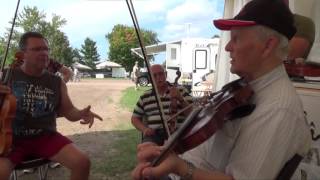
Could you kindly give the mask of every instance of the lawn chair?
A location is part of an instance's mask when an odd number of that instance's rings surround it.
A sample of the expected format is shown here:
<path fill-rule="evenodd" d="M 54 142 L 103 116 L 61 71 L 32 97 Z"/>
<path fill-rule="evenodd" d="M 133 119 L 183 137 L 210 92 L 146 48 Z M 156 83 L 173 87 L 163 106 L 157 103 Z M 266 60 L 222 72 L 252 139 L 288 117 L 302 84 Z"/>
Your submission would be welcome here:
<path fill-rule="evenodd" d="M 285 165 L 281 170 L 276 179 L 277 180 L 290 180 L 295 171 L 303 158 L 303 157 L 297 154 L 295 154 Z"/>
<path fill-rule="evenodd" d="M 18 180 L 18 178 L 17 171 L 20 170 L 34 168 L 36 168 L 36 170 L 38 173 L 38 179 L 41 180 L 46 180 L 47 176 L 48 168 L 50 161 L 51 160 L 39 158 L 29 158 L 29 159 L 24 161 L 16 166 L 14 170 L 11 175 L 11 180 Z"/>

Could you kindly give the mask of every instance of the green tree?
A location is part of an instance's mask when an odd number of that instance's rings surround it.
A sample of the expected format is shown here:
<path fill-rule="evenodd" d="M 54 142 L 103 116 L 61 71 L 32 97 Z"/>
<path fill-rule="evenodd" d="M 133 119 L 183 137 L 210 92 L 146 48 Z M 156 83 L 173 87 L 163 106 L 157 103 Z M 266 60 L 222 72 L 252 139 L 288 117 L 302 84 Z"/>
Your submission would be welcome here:
<path fill-rule="evenodd" d="M 18 32 L 15 30 L 13 30 L 12 38 L 11 39 L 9 48 L 6 61 L 6 64 L 10 64 L 12 63 L 14 59 L 14 55 L 15 53 L 18 49 L 18 42 L 17 40 L 19 36 Z M 8 30 L 4 35 L 3 37 L 0 37 L 0 61 L 2 64 L 2 61 L 5 55 L 5 52 L 6 48 L 9 38 L 10 29 L 8 27 Z"/>
<path fill-rule="evenodd" d="M 38 32 L 42 34 L 47 38 L 51 51 L 49 56 L 56 60 L 68 66 L 70 66 L 73 62 L 73 55 L 72 50 L 73 50 L 70 46 L 69 41 L 66 35 L 61 31 L 59 29 L 66 24 L 66 20 L 57 15 L 53 14 L 52 20 L 48 21 L 46 19 L 46 14 L 43 12 L 38 10 L 37 7 L 27 7 L 29 6 L 23 8 L 23 12 L 19 13 L 16 22 L 16 27 L 18 27 L 20 31 L 15 30 L 12 39 L 10 55 L 11 59 L 13 59 L 13 55 L 18 49 L 18 41 L 22 34 L 23 33 L 29 31 L 34 31 Z M 0 54 L 3 50 L 3 43 L 4 39 L 7 39 L 9 33 L 9 29 L 5 36 L 6 37 L 1 38 L 0 43 Z"/>
<path fill-rule="evenodd" d="M 98 54 L 97 49 L 96 42 L 87 37 L 85 40 L 83 45 L 81 45 L 80 53 L 82 54 L 82 62 L 86 65 L 92 68 L 92 69 L 96 69 L 96 66 L 95 66 L 99 60 L 100 55 Z"/>
<path fill-rule="evenodd" d="M 80 53 L 80 50 L 76 48 L 72 50 L 72 55 L 74 59 L 76 62 L 79 62 L 83 64 L 85 63 L 81 60 L 83 59 Z"/>
<path fill-rule="evenodd" d="M 139 44 L 134 28 L 124 25 L 119 24 L 114 26 L 112 32 L 106 35 L 106 37 L 110 45 L 109 48 L 109 59 L 112 61 L 122 65 L 126 70 L 127 71 L 132 71 L 132 69 L 135 63 L 135 61 L 138 61 L 141 66 L 143 63 L 143 59 L 131 53 L 131 49 L 134 48 L 140 47 Z M 155 32 L 149 30 L 145 30 L 141 29 L 141 31 L 144 43 L 147 45 L 158 43 L 159 41 Z"/>

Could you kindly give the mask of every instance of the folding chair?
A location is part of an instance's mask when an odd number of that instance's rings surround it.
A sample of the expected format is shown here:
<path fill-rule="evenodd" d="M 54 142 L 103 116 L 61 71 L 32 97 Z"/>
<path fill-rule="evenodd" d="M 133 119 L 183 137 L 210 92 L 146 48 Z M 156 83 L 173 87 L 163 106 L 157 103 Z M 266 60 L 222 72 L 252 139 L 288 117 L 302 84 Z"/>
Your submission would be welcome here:
<path fill-rule="evenodd" d="M 299 164 L 303 158 L 303 157 L 297 154 L 295 154 L 285 165 L 280 172 L 277 177 L 276 180 L 290 180 L 292 176 L 297 168 Z"/>
<path fill-rule="evenodd" d="M 16 166 L 14 170 L 11 175 L 11 180 L 18 180 L 18 178 L 17 171 L 20 170 L 34 168 L 36 168 L 36 170 L 38 173 L 38 179 L 41 180 L 46 180 L 47 176 L 48 168 L 50 160 L 46 159 L 38 158 L 29 158 L 28 160 L 24 161 Z"/>

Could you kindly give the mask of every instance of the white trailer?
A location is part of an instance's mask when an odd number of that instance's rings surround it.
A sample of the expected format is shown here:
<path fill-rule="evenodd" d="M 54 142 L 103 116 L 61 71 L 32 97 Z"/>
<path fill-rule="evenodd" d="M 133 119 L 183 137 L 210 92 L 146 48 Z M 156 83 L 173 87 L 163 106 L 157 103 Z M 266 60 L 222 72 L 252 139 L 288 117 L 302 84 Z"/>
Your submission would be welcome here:
<path fill-rule="evenodd" d="M 190 86 L 193 90 L 201 88 L 201 83 L 205 75 L 210 73 L 214 74 L 216 70 L 216 63 L 218 55 L 219 39 L 220 38 L 216 37 L 211 39 L 199 38 L 184 38 L 177 41 L 167 42 L 146 46 L 147 55 L 152 55 L 164 52 L 166 53 L 166 60 L 167 80 L 170 82 L 174 82 L 176 75 L 176 71 L 180 69 L 182 76 L 178 83 Z M 140 48 L 133 48 L 132 52 L 142 57 Z M 211 81 L 212 85 L 214 83 Z"/>

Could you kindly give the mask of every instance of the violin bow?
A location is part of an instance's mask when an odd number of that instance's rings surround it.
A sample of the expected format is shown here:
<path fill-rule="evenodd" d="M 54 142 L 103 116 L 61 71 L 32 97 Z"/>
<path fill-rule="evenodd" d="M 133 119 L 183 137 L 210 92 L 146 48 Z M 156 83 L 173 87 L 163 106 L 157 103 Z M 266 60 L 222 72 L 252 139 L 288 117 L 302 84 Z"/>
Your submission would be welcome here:
<path fill-rule="evenodd" d="M 167 137 L 170 137 L 171 134 L 170 133 L 168 125 L 164 118 L 165 117 L 163 108 L 159 94 L 156 83 L 155 84 L 155 79 L 152 73 L 151 72 L 150 64 L 147 58 L 147 55 L 146 50 L 144 45 L 142 36 L 138 22 L 135 12 L 134 7 L 132 3 L 132 0 L 126 0 L 127 5 L 130 13 L 131 18 L 133 22 L 136 33 L 143 56 L 148 72 L 149 75 L 151 79 L 151 83 L 154 91 L 157 104 L 160 111 L 160 115 L 161 121 L 166 133 Z"/>
<path fill-rule="evenodd" d="M 2 79 L 4 67 L 5 67 L 5 63 L 8 55 L 9 48 L 11 41 L 14 28 L 16 20 L 19 7 L 20 3 L 20 0 L 18 0 L 17 3 L 15 12 L 14 17 L 12 23 L 12 25 L 9 35 L 6 47 L 4 57 L 2 61 L 1 68 L 0 79 Z M 9 80 L 10 74 L 12 73 L 10 67 L 6 74 L 3 81 L 3 84 L 7 84 Z"/>

